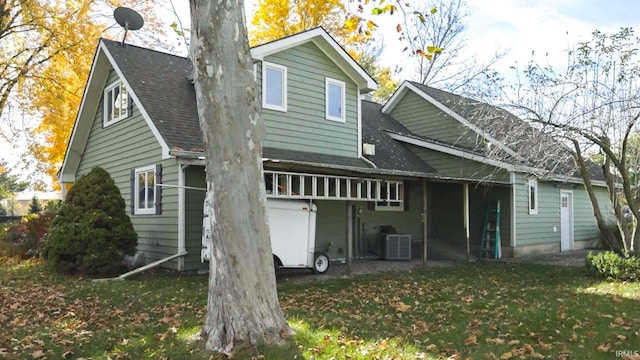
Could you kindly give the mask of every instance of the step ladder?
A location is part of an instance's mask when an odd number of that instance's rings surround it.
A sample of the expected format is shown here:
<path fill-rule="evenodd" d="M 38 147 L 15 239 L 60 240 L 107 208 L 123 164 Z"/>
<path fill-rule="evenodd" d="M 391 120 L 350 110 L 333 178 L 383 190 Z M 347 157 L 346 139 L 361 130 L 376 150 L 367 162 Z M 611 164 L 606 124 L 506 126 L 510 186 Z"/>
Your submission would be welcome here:
<path fill-rule="evenodd" d="M 480 258 L 488 259 L 493 258 L 497 259 L 501 258 L 500 218 L 500 200 L 495 201 L 490 201 L 487 206 L 481 241 L 480 252 Z"/>

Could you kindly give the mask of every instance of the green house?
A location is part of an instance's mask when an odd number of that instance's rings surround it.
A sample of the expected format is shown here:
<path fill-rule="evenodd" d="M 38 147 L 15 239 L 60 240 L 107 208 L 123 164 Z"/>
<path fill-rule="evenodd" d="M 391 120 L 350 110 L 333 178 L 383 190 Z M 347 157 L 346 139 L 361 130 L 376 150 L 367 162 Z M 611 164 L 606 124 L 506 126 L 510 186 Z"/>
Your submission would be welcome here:
<path fill-rule="evenodd" d="M 312 200 L 317 207 L 316 248 L 326 252 L 332 260 L 378 257 L 393 259 L 384 243 L 388 233 L 406 234 L 402 258 L 429 256 L 478 257 L 487 202 L 501 200 L 501 255 L 518 256 L 532 252 L 553 252 L 584 247 L 598 235 L 590 204 L 578 178 L 569 176 L 538 176 L 535 167 L 493 158 L 472 147 L 476 142 L 500 143 L 431 91 L 446 97 L 453 95 L 405 81 L 385 106 L 361 99 L 378 85 L 323 28 L 317 28 L 252 48 L 254 70 L 266 128 L 263 163 L 268 198 Z M 97 165 L 111 173 L 130 209 L 130 215 L 138 236 L 138 250 L 147 263 L 166 260 L 162 266 L 187 272 L 209 267 L 201 258 L 203 207 L 206 186 L 204 148 L 197 115 L 191 65 L 189 59 L 101 38 L 58 179 L 66 190 L 81 176 Z"/>

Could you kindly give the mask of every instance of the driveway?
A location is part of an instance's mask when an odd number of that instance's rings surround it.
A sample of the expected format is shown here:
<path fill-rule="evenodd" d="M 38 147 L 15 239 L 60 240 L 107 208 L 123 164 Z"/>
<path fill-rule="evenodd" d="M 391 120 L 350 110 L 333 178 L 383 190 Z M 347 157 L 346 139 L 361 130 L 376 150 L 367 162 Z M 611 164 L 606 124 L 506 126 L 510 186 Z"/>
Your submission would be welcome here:
<path fill-rule="evenodd" d="M 590 250 L 577 250 L 551 254 L 534 255 L 516 258 L 507 258 L 492 260 L 481 260 L 486 262 L 531 263 L 565 266 L 584 266 L 586 257 L 589 252 L 598 252 L 603 250 Z M 397 271 L 413 271 L 422 267 L 422 260 L 400 261 L 394 261 L 375 259 L 369 260 L 354 260 L 352 264 L 351 274 L 355 275 L 374 274 Z M 312 274 L 310 270 L 306 269 L 301 270 L 295 269 L 282 269 L 277 272 L 276 276 L 279 283 L 292 281 L 296 282 L 315 281 L 321 281 L 333 278 L 343 278 L 347 277 L 347 265 L 339 261 L 333 261 L 327 273 L 323 275 L 318 275 Z M 427 265 L 428 268 L 453 266 L 464 263 L 459 261 L 428 260 Z"/>

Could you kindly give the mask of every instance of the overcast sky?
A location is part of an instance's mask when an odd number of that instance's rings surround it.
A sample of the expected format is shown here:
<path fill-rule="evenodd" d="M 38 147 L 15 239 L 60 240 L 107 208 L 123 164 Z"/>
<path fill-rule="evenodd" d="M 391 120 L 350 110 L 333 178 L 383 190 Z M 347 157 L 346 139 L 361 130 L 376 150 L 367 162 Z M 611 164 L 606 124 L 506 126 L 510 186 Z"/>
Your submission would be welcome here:
<path fill-rule="evenodd" d="M 551 59 L 567 59 L 564 55 L 567 47 L 590 39 L 593 31 L 597 29 L 607 33 L 617 32 L 621 27 L 633 27 L 636 31 L 640 31 L 640 1 L 633 0 L 491 0 L 467 0 L 471 14 L 468 19 L 468 29 L 466 33 L 470 43 L 480 51 L 484 48 L 493 49 L 498 45 L 511 50 L 503 65 L 508 66 L 517 61 L 523 63 L 531 59 L 531 53 L 535 50 L 536 56 L 543 56 L 548 52 Z"/>

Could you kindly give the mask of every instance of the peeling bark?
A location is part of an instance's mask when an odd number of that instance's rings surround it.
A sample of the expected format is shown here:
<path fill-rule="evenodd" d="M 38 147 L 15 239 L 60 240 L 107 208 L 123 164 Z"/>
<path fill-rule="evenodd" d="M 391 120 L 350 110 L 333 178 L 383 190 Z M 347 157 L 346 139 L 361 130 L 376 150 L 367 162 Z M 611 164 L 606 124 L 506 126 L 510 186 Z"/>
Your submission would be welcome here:
<path fill-rule="evenodd" d="M 207 162 L 206 175 L 208 189 L 205 210 L 209 217 L 212 231 L 207 313 L 202 335 L 208 349 L 231 355 L 236 345 L 282 342 L 291 333 L 278 302 L 265 206 L 266 197 L 262 169 L 262 142 L 264 130 L 259 103 L 256 98 L 252 64 L 245 25 L 243 1 L 219 1 L 191 0 L 192 35 L 191 54 L 194 67 L 194 78 L 199 118 L 204 139 Z"/>

